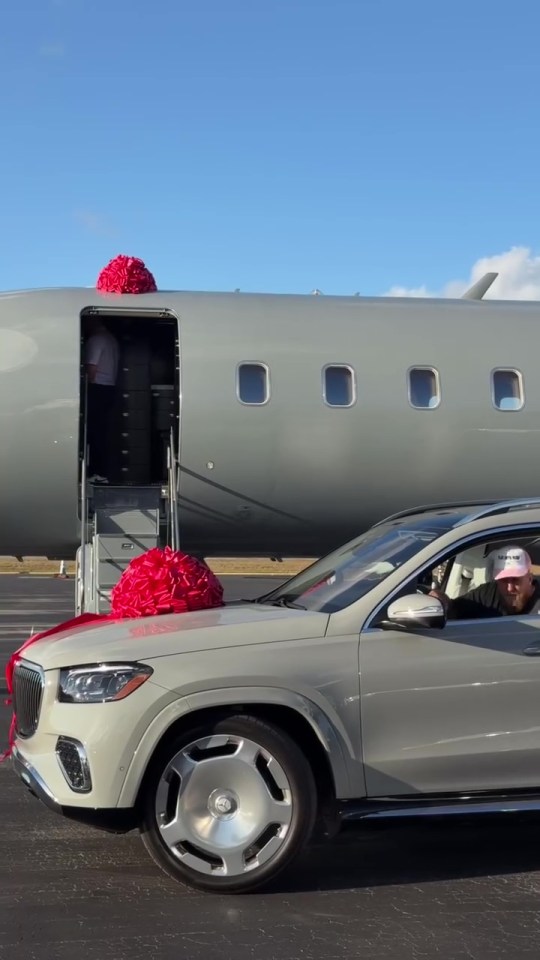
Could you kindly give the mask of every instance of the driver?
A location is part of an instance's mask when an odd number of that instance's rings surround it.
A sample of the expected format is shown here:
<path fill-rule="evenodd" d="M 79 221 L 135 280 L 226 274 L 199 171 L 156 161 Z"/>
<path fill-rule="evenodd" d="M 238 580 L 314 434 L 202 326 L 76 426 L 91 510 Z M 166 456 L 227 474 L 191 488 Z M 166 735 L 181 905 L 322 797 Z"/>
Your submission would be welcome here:
<path fill-rule="evenodd" d="M 521 614 L 526 615 L 540 612 L 540 584 L 533 577 L 531 571 L 531 559 L 528 553 L 519 546 L 508 546 L 492 553 L 488 558 L 488 568 L 491 580 L 472 590 L 468 594 L 452 599 L 436 589 L 429 594 L 440 599 L 445 608 L 448 619 L 486 618 Z"/>

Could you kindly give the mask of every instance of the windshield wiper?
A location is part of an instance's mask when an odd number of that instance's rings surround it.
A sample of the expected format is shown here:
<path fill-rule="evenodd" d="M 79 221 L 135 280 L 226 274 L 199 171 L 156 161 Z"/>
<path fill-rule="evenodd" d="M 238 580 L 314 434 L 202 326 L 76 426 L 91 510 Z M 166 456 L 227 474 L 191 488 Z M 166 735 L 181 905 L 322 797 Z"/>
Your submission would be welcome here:
<path fill-rule="evenodd" d="M 241 602 L 279 606 L 296 609 L 307 610 L 306 607 L 293 601 L 286 595 L 284 595 L 275 600 L 267 599 L 268 595 L 263 595 L 263 596 L 251 599 L 243 598 Z"/>
<path fill-rule="evenodd" d="M 269 605 L 305 610 L 308 609 L 303 605 L 299 604 L 290 599 L 290 597 L 286 595 L 283 595 L 276 600 L 268 601 Z"/>

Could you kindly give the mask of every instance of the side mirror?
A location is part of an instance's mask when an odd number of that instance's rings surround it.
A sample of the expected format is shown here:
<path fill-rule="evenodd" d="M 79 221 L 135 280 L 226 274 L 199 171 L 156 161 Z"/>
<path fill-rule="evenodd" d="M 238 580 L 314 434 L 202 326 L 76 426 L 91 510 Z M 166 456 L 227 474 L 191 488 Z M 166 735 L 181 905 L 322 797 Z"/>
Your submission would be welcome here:
<path fill-rule="evenodd" d="M 410 594 L 402 597 L 392 602 L 388 609 L 386 618 L 378 625 L 384 629 L 394 629 L 399 626 L 405 629 L 417 627 L 438 628 L 444 627 L 446 620 L 445 610 L 439 598 L 418 594 Z"/>

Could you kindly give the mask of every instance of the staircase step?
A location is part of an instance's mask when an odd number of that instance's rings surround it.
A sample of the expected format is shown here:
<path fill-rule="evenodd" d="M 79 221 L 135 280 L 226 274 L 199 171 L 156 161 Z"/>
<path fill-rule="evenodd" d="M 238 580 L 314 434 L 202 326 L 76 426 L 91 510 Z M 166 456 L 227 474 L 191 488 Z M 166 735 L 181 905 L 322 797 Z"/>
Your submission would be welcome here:
<path fill-rule="evenodd" d="M 97 561 L 110 560 L 129 563 L 131 559 L 142 554 L 159 545 L 159 539 L 158 535 L 138 536 L 123 533 L 116 535 L 107 535 L 99 534 L 94 537 L 94 548 Z"/>
<path fill-rule="evenodd" d="M 138 483 L 127 486 L 107 485 L 89 485 L 89 518 L 84 567 L 84 600 L 82 609 L 89 612 L 105 613 L 110 611 L 110 593 L 132 560 L 159 546 L 161 542 L 160 533 L 163 525 L 162 510 L 169 490 L 161 484 L 150 486 Z"/>

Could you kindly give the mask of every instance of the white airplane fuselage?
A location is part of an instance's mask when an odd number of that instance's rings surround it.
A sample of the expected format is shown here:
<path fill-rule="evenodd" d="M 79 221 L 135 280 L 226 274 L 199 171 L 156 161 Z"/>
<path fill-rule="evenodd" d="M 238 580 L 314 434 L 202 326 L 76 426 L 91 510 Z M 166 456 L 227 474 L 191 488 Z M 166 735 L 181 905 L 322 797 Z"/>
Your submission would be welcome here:
<path fill-rule="evenodd" d="M 540 342 L 540 304 L 519 302 L 163 292 L 145 295 L 103 296 L 91 288 L 42 290 L 0 294 L 0 554 L 72 557 L 79 543 L 82 436 L 81 315 L 97 310 L 115 334 L 146 329 L 155 345 L 163 326 L 174 369 L 174 425 L 180 470 L 178 502 L 182 549 L 207 555 L 318 555 L 354 535 L 382 516 L 421 503 L 537 495 L 540 458 L 540 378 L 537 371 Z M 512 409 L 498 409 L 493 396 L 493 370 L 514 371 L 521 392 Z M 411 368 L 432 370 L 438 396 L 431 404 L 415 407 L 411 402 Z M 238 394 L 253 388 L 255 400 L 262 377 L 265 402 L 248 403 Z M 121 451 L 123 431 L 110 442 Z M 247 371 L 245 384 L 239 366 L 262 365 Z M 328 365 L 350 373 L 324 373 Z M 161 480 L 156 467 L 151 482 Z"/>

